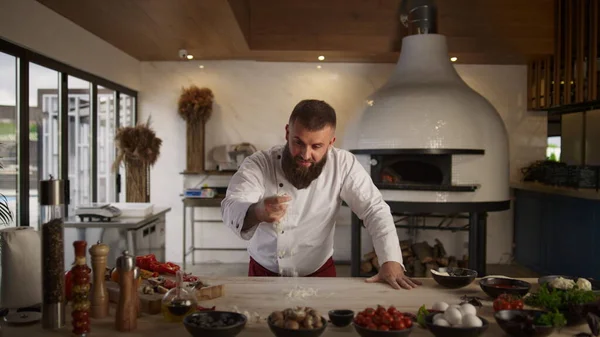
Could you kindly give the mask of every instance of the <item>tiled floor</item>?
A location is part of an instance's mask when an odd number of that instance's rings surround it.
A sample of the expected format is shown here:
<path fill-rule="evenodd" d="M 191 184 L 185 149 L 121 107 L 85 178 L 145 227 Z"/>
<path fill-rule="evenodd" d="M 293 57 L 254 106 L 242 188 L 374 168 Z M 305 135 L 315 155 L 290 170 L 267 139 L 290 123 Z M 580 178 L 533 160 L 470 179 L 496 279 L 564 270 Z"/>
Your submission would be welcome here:
<path fill-rule="evenodd" d="M 188 263 L 186 271 L 196 275 L 209 276 L 247 276 L 248 266 L 247 264 L 198 264 L 193 266 Z M 502 275 L 510 277 L 525 278 L 537 278 L 539 275 L 521 266 L 513 264 L 512 265 L 502 264 L 491 264 L 487 266 L 489 276 L 490 275 Z M 336 268 L 337 275 L 340 277 L 350 277 L 350 265 L 337 265 Z"/>

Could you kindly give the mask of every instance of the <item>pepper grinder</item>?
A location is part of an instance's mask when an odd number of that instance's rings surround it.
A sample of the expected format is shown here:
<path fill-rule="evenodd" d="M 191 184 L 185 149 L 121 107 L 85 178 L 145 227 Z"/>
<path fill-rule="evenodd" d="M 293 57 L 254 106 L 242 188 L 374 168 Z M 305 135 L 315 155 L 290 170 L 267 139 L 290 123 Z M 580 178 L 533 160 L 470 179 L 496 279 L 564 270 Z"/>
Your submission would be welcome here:
<path fill-rule="evenodd" d="M 123 332 L 127 332 L 135 330 L 137 327 L 137 310 L 135 300 L 137 294 L 136 290 L 136 280 L 134 279 L 135 265 L 135 261 L 133 257 L 129 255 L 128 251 L 124 251 L 121 256 L 117 259 L 116 265 L 119 276 L 119 283 L 120 287 L 119 300 L 116 311 L 115 320 L 116 330 Z"/>
<path fill-rule="evenodd" d="M 91 307 L 90 309 L 92 318 L 103 318 L 109 315 L 109 299 L 107 292 L 104 276 L 107 264 L 107 256 L 109 252 L 109 247 L 105 244 L 98 242 L 97 244 L 90 247 L 89 251 L 92 261 L 93 279 L 91 295 Z"/>
<path fill-rule="evenodd" d="M 134 305 L 135 309 L 135 313 L 136 317 L 140 317 L 140 304 L 139 295 L 138 282 L 140 279 L 141 275 L 141 271 L 139 267 L 135 267 L 134 270 L 133 277 L 134 275 L 133 296 Z"/>

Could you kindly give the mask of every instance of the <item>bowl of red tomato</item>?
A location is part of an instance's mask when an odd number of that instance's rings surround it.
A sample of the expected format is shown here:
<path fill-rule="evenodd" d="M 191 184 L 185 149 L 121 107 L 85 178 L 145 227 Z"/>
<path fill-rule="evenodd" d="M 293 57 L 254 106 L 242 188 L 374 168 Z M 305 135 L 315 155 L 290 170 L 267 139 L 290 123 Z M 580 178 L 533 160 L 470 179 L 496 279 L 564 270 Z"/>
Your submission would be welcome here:
<path fill-rule="evenodd" d="M 523 299 L 517 295 L 501 294 L 494 300 L 493 305 L 494 312 L 505 310 L 523 310 L 524 306 Z"/>
<path fill-rule="evenodd" d="M 375 308 L 367 308 L 356 314 L 353 323 L 353 325 L 358 334 L 363 337 L 379 337 L 383 336 L 406 337 L 412 332 L 415 316 L 409 313 L 404 313 L 399 311 L 393 306 L 386 308 L 380 305 Z"/>
<path fill-rule="evenodd" d="M 479 283 L 482 290 L 488 295 L 493 298 L 496 298 L 503 294 L 515 295 L 523 297 L 530 291 L 531 284 L 525 281 L 516 279 L 497 277 L 490 277 L 481 279 Z"/>

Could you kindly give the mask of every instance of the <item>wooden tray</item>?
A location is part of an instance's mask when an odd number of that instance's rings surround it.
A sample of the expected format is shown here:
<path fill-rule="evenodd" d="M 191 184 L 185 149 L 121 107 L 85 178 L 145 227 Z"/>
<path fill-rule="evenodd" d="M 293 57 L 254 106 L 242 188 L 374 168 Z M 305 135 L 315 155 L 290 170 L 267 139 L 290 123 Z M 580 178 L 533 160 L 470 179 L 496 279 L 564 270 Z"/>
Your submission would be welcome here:
<path fill-rule="evenodd" d="M 161 313 L 161 301 L 165 294 L 156 293 L 151 295 L 143 294 L 140 287 L 138 290 L 138 294 L 140 301 L 140 312 L 152 315 Z M 197 302 L 214 299 L 225 295 L 225 286 L 223 284 L 219 285 L 210 286 L 195 290 Z M 113 303 L 118 303 L 120 290 L 118 283 L 110 281 L 106 281 L 107 290 L 109 295 L 109 301 Z M 148 285 L 147 281 L 143 281 L 141 286 Z"/>

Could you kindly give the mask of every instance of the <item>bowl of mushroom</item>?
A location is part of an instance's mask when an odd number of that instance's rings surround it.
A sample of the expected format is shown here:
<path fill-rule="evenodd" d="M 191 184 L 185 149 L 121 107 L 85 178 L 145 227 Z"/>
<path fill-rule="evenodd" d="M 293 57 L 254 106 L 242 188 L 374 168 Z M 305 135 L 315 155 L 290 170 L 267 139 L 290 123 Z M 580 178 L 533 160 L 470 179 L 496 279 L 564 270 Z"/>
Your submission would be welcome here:
<path fill-rule="evenodd" d="M 276 337 L 318 337 L 323 333 L 327 325 L 327 320 L 321 316 L 319 312 L 312 308 L 308 307 L 297 307 L 295 308 L 288 308 L 282 311 L 276 311 L 269 315 L 267 321 L 270 329 Z"/>

